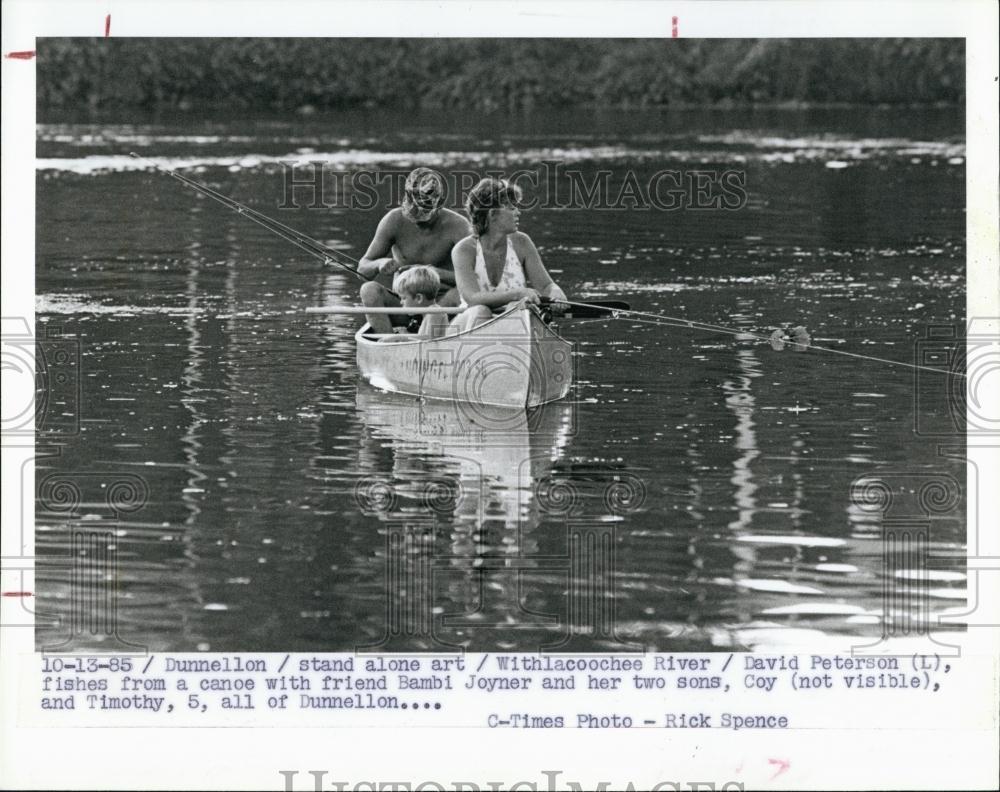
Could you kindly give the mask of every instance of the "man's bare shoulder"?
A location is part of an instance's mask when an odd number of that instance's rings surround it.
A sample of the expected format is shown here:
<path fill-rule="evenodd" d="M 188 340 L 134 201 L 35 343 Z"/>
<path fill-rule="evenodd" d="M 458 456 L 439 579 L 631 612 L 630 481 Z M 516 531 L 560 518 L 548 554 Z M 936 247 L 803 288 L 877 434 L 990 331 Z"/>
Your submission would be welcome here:
<path fill-rule="evenodd" d="M 470 233 L 471 229 L 471 225 L 466 217 L 453 210 L 444 207 L 441 211 L 441 218 L 444 223 L 445 228 L 457 235 L 464 237 Z"/>
<path fill-rule="evenodd" d="M 394 230 L 399 227 L 401 223 L 405 222 L 405 218 L 400 207 L 397 207 L 390 210 L 385 214 L 379 224 Z"/>

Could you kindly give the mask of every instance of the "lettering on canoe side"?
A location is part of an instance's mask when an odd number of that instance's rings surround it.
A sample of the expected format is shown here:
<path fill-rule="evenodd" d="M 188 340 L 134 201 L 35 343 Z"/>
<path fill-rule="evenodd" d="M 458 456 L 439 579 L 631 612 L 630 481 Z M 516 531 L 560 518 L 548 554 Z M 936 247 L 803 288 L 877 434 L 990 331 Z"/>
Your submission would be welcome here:
<path fill-rule="evenodd" d="M 430 359 L 421 357 L 407 359 L 399 364 L 400 371 L 409 377 L 446 381 L 452 377 L 451 370 L 454 365 L 452 360 Z"/>
<path fill-rule="evenodd" d="M 420 378 L 423 382 L 434 381 L 441 383 L 447 382 L 460 377 L 480 377 L 488 368 L 491 362 L 489 358 L 480 356 L 474 359 L 467 357 L 458 361 L 436 358 L 411 358 L 398 362 L 395 368 L 399 375 L 409 378 Z"/>

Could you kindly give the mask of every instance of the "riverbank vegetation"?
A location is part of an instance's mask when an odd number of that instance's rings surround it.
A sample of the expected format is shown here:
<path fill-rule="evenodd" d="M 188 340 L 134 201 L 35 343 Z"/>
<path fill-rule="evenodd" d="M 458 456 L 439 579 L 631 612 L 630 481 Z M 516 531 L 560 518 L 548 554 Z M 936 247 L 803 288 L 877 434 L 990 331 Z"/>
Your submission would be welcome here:
<path fill-rule="evenodd" d="M 39 117 L 47 111 L 128 108 L 194 110 L 224 106 L 258 110 L 310 112 L 334 108 L 363 107 L 464 108 L 484 111 L 569 106 L 620 107 L 770 104 L 958 104 L 964 101 L 964 43 L 957 39 L 631 39 L 40 39 L 37 46 Z"/>

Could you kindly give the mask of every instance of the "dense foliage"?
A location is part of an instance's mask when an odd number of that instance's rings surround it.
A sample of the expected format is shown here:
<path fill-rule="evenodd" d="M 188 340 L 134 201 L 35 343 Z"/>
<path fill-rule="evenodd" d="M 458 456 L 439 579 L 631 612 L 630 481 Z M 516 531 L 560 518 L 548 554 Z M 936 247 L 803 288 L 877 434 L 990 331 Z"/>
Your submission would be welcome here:
<path fill-rule="evenodd" d="M 630 107 L 725 103 L 958 103 L 964 100 L 964 43 L 957 39 L 770 39 L 754 40 L 464 39 L 42 39 L 37 47 L 39 111 L 80 108 L 151 107 L 195 108 L 222 104 L 254 109 L 291 110 L 355 106 L 502 109 L 575 105 Z"/>

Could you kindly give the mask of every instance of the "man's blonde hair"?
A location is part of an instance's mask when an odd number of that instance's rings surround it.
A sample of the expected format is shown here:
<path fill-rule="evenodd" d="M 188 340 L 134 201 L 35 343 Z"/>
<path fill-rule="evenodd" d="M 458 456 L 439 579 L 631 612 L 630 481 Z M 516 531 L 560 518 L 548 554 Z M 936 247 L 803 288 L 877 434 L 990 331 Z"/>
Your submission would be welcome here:
<path fill-rule="evenodd" d="M 440 277 L 434 269 L 426 266 L 418 266 L 404 270 L 395 277 L 392 290 L 398 294 L 406 294 L 412 296 L 423 295 L 433 301 L 436 297 L 440 287 Z"/>

